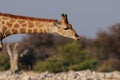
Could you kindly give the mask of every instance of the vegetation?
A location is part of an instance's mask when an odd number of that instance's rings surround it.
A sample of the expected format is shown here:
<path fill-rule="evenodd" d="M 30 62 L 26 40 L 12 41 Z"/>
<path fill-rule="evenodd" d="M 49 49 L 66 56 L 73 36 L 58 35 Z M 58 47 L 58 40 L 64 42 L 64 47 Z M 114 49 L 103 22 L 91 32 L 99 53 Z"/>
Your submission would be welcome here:
<path fill-rule="evenodd" d="M 72 70 L 80 70 L 89 69 L 99 71 L 113 71 L 117 70 L 120 71 L 120 24 L 117 24 L 110 27 L 108 31 L 99 31 L 94 39 L 82 37 L 81 41 L 76 42 L 76 41 L 58 36 L 49 34 L 36 34 L 28 35 L 22 39 L 18 48 L 18 53 L 20 53 L 26 49 L 28 49 L 28 54 L 19 59 L 20 68 L 23 69 L 31 69 L 35 71 L 42 72 L 44 71 L 57 72 Z M 0 55 L 0 70 L 5 70 L 9 68 L 9 60 L 6 50 L 6 48 L 5 47 Z M 15 43 L 10 43 L 13 44 Z"/>
<path fill-rule="evenodd" d="M 9 59 L 8 58 L 4 56 L 0 56 L 0 71 L 6 70 L 10 68 L 9 63 Z"/>
<path fill-rule="evenodd" d="M 75 70 L 91 69 L 92 69 L 97 66 L 97 61 L 95 60 L 87 60 L 85 51 L 83 50 L 82 49 L 80 43 L 76 42 L 72 42 L 72 43 L 67 44 L 64 46 L 60 46 L 58 47 L 58 51 L 59 53 L 54 56 L 49 58 L 44 61 L 40 62 L 36 64 L 34 69 L 37 71 L 47 71 L 45 70 L 52 72 L 58 72 L 62 71 Z"/>

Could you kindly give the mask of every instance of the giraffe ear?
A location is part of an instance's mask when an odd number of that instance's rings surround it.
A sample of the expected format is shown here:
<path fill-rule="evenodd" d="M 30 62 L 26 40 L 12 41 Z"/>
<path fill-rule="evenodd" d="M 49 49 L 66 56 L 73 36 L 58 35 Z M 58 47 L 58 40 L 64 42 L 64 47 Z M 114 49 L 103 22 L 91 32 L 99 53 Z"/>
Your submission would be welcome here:
<path fill-rule="evenodd" d="M 61 19 L 62 24 L 68 24 L 68 21 L 67 14 L 63 14 L 61 15 L 62 19 L 62 21 Z"/>
<path fill-rule="evenodd" d="M 68 18 L 66 13 L 65 16 L 67 25 L 68 23 Z"/>

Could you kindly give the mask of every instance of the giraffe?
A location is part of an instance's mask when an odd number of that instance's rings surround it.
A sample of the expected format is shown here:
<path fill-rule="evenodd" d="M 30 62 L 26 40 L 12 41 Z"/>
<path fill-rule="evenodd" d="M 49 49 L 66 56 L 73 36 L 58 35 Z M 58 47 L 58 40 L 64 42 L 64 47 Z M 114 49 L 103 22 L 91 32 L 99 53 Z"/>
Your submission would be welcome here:
<path fill-rule="evenodd" d="M 67 14 L 62 14 L 61 17 L 61 21 L 56 20 L 52 19 L 39 18 L 31 17 L 22 16 L 10 14 L 4 13 L 0 13 L 0 50 L 2 50 L 3 46 L 2 40 L 8 36 L 15 34 L 27 34 L 42 33 L 56 33 L 62 36 L 71 38 L 77 40 L 81 39 L 80 38 L 76 32 L 72 27 L 72 26 L 68 21 Z"/>

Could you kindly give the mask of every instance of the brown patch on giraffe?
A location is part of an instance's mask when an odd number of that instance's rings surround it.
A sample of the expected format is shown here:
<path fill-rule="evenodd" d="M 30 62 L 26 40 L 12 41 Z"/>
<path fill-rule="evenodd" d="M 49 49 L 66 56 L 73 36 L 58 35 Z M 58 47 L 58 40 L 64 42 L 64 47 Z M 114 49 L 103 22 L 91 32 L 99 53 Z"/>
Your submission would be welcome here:
<path fill-rule="evenodd" d="M 18 20 L 17 22 L 21 24 L 25 23 L 25 20 Z"/>
<path fill-rule="evenodd" d="M 36 26 L 39 27 L 39 28 L 43 26 L 41 25 Z"/>
<path fill-rule="evenodd" d="M 41 33 L 47 33 L 46 29 L 42 28 L 41 30 L 40 28 Z"/>
<path fill-rule="evenodd" d="M 7 20 L 9 18 L 6 17 L 2 17 L 3 20 Z"/>
<path fill-rule="evenodd" d="M 1 24 L 5 24 L 5 20 L 4 22 L 2 19 Z"/>
<path fill-rule="evenodd" d="M 9 22 L 7 22 L 6 25 L 11 28 L 13 24 Z"/>
<path fill-rule="evenodd" d="M 44 30 L 44 33 L 47 33 L 47 30 Z"/>
<path fill-rule="evenodd" d="M 38 29 L 36 28 L 34 28 L 33 31 L 34 33 L 38 33 Z"/>
<path fill-rule="evenodd" d="M 12 25 L 15 21 L 14 19 L 10 19 L 9 21 Z"/>
<path fill-rule="evenodd" d="M 34 27 L 34 25 L 32 21 L 28 21 L 28 27 Z"/>
<path fill-rule="evenodd" d="M 40 28 L 41 27 L 45 26 L 47 24 L 43 22 L 41 22 L 36 25 L 36 26 Z"/>
<path fill-rule="evenodd" d="M 17 23 L 15 23 L 14 26 L 14 28 L 19 28 L 20 25 Z"/>
<path fill-rule="evenodd" d="M 47 33 L 48 32 L 47 28 L 44 28 L 43 33 Z"/>
<path fill-rule="evenodd" d="M 27 32 L 30 33 L 32 33 L 32 29 L 30 27 Z"/>
<path fill-rule="evenodd" d="M 39 32 L 42 33 L 43 33 L 43 31 L 40 27 Z"/>
<path fill-rule="evenodd" d="M 24 23 L 20 25 L 23 27 L 26 27 L 27 25 L 28 24 Z"/>
<path fill-rule="evenodd" d="M 10 35 L 11 34 L 10 30 L 8 30 L 4 33 L 6 33 L 6 35 Z"/>
<path fill-rule="evenodd" d="M 22 27 L 26 27 L 27 25 L 26 21 L 24 20 L 20 20 L 22 19 L 18 20 L 18 22 L 21 26 Z"/>
<path fill-rule="evenodd" d="M 24 24 L 19 24 L 23 27 L 27 27 L 27 24 L 25 22 Z"/>
<path fill-rule="evenodd" d="M 41 22 L 37 21 L 35 22 L 36 26 L 40 26 L 41 24 Z"/>
<path fill-rule="evenodd" d="M 19 32 L 18 31 L 17 29 L 11 29 L 13 31 L 11 32 L 15 34 Z"/>
<path fill-rule="evenodd" d="M 7 29 L 7 28 L 4 24 L 2 27 L 2 31 L 8 30 Z"/>
<path fill-rule="evenodd" d="M 20 28 L 20 33 L 26 33 L 26 28 Z"/>
<path fill-rule="evenodd" d="M 58 20 L 52 19 L 39 18 L 29 17 L 23 16 L 11 15 L 13 14 L 0 13 L 0 16 L 11 17 L 9 18 L 19 19 L 32 20 L 33 22 L 33 20 L 37 21 L 50 22 L 58 22 Z"/>

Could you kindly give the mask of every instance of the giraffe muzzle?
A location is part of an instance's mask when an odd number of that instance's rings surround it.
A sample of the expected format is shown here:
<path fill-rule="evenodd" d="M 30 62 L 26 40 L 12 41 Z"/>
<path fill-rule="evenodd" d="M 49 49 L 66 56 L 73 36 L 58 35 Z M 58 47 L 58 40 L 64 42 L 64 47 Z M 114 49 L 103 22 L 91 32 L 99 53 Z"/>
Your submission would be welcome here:
<path fill-rule="evenodd" d="M 79 41 L 80 39 L 80 37 L 77 37 L 76 40 Z"/>
<path fill-rule="evenodd" d="M 78 41 L 81 39 L 79 38 L 75 39 Z"/>
<path fill-rule="evenodd" d="M 74 40 L 79 41 L 81 39 L 79 35 L 76 35 L 74 38 Z"/>

